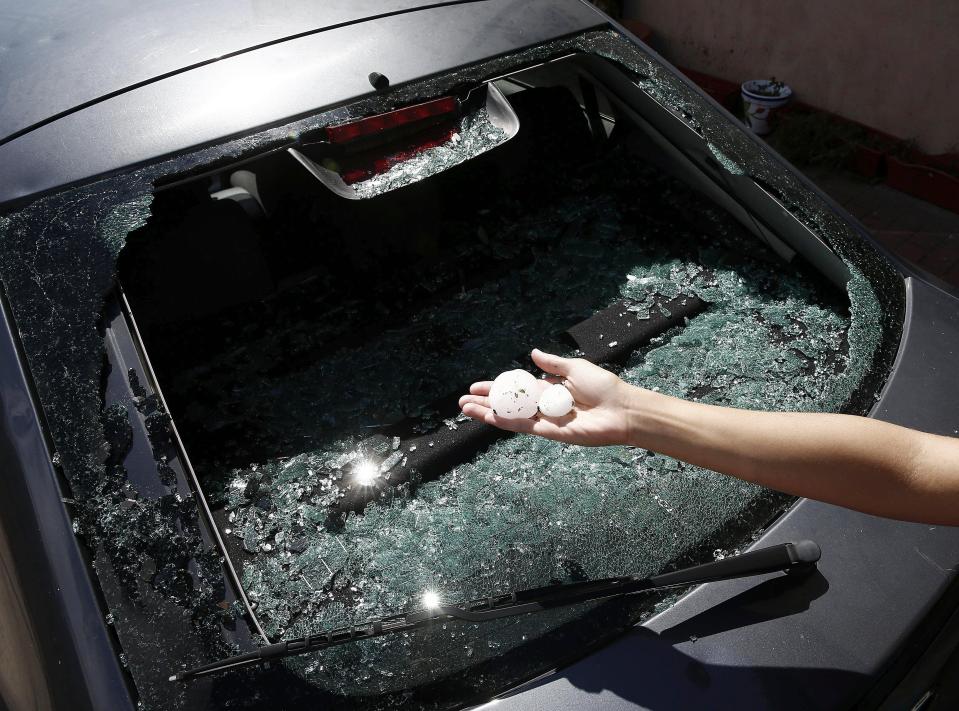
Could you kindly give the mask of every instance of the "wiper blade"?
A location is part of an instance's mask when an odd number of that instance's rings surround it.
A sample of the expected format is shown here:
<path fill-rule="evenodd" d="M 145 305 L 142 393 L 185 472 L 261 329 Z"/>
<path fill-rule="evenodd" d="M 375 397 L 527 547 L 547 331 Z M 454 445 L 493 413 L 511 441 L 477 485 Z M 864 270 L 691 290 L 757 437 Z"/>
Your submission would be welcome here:
<path fill-rule="evenodd" d="M 459 606 L 439 604 L 428 608 L 371 620 L 362 624 L 338 628 L 264 646 L 256 650 L 176 673 L 170 677 L 170 681 L 185 681 L 229 670 L 267 663 L 281 658 L 312 653 L 343 644 L 421 628 L 439 621 L 458 620 L 479 622 L 542 611 L 557 607 L 602 600 L 659 590 L 810 567 L 820 559 L 820 547 L 814 541 L 781 544 L 646 578 L 626 576 L 542 587 L 477 599 Z"/>

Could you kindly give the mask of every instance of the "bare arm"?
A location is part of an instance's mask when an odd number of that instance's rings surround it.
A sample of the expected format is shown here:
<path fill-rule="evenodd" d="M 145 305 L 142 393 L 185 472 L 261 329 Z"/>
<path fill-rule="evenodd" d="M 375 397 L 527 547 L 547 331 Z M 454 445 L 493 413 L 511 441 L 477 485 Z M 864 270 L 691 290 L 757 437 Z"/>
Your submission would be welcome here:
<path fill-rule="evenodd" d="M 567 382 L 577 404 L 573 413 L 560 419 L 504 420 L 495 416 L 488 406 L 489 383 L 476 383 L 460 402 L 465 414 L 502 428 L 588 446 L 629 444 L 650 449 L 703 467 L 792 494 L 811 498 L 886 517 L 959 526 L 959 439 L 931 435 L 871 419 L 847 415 L 760 412 L 698 404 L 627 385 L 607 371 L 582 360 L 561 358 L 534 350 L 534 361 L 544 370 Z"/>

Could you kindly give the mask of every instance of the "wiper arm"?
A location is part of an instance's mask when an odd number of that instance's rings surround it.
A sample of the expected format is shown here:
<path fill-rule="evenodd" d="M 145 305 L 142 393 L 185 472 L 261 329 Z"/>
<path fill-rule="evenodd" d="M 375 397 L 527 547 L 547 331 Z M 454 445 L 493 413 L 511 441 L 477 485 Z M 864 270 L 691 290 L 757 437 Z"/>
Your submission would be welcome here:
<path fill-rule="evenodd" d="M 429 608 L 371 620 L 363 624 L 338 628 L 264 646 L 256 650 L 176 673 L 170 677 L 170 681 L 184 681 L 225 671 L 269 662 L 281 658 L 311 653 L 347 643 L 421 628 L 435 622 L 454 619 L 477 622 L 542 611 L 557 607 L 664 589 L 804 568 L 816 564 L 821 554 L 819 545 L 809 540 L 776 545 L 719 560 L 642 579 L 631 576 L 626 576 L 536 588 L 474 600 L 459 606 L 439 604 Z"/>

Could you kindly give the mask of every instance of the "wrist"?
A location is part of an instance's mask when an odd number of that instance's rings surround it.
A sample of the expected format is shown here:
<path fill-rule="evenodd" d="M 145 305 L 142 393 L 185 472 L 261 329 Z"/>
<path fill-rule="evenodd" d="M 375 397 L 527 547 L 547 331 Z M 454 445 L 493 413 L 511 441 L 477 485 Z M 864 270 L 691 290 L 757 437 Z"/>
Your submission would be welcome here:
<path fill-rule="evenodd" d="M 683 419 L 680 410 L 685 401 L 638 387 L 625 385 L 624 401 L 623 407 L 627 444 L 662 452 L 663 445 L 674 438 L 677 429 L 681 429 Z"/>

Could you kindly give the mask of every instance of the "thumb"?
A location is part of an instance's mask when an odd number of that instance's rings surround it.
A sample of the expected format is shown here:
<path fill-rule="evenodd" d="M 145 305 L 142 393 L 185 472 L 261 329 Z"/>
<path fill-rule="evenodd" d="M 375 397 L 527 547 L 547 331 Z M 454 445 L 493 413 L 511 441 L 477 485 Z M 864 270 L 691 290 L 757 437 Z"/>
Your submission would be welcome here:
<path fill-rule="evenodd" d="M 539 368 L 548 373 L 565 377 L 569 374 L 572 364 L 571 360 L 535 349 L 531 353 L 532 360 Z"/>

